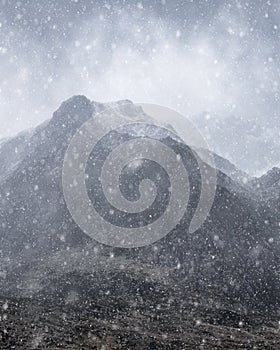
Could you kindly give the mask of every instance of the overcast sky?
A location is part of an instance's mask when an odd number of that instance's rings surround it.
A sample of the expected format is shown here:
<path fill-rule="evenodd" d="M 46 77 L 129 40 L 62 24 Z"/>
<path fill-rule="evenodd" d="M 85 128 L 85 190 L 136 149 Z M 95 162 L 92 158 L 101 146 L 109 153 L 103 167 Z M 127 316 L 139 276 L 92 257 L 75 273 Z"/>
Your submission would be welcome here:
<path fill-rule="evenodd" d="M 213 149 L 252 174 L 258 174 L 274 165 L 279 165 L 280 143 L 280 104 L 279 100 L 280 68 L 279 62 L 280 42 L 280 0 L 260 1 L 179 1 L 173 0 L 151 1 L 91 1 L 87 0 L 33 1 L 1 1 L 0 16 L 0 133 L 1 137 L 9 136 L 49 118 L 62 101 L 75 94 L 84 94 L 92 100 L 103 101 L 130 99 L 136 102 L 151 102 L 171 107 L 192 118 L 201 129 Z"/>

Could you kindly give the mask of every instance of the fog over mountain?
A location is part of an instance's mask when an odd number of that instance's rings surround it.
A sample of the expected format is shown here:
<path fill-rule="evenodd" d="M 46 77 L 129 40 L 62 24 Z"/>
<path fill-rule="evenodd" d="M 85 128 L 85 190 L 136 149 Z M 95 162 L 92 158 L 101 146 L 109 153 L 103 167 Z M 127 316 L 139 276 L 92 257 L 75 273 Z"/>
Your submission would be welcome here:
<path fill-rule="evenodd" d="M 280 157 L 280 0 L 24 0 L 0 0 L 0 349 L 93 349 L 100 350 L 143 349 L 166 350 L 247 349 L 280 350 Z"/>
<path fill-rule="evenodd" d="M 280 8 L 278 0 L 262 1 L 175 1 L 171 0 L 153 1 L 91 1 L 87 0 L 61 1 L 22 1 L 0 0 L 0 70 L 1 74 L 0 91 L 0 136 L 6 137 L 46 120 L 60 102 L 75 94 L 85 94 L 94 100 L 105 101 L 128 99 L 138 102 L 150 102 L 173 107 L 193 120 L 202 131 L 213 150 L 229 159 L 243 170 L 249 171 L 252 175 L 262 173 L 279 163 L 280 142 L 279 99 L 279 61 L 280 43 L 279 36 Z"/>
<path fill-rule="evenodd" d="M 279 259 L 280 239 L 279 193 L 280 171 L 276 167 L 260 178 L 251 178 L 224 158 L 215 155 L 217 184 L 212 207 L 203 225 L 194 233 L 189 232 L 190 222 L 200 199 L 202 187 L 202 168 L 207 173 L 211 173 L 211 166 L 205 162 L 203 154 L 210 151 L 200 149 L 196 150 L 181 142 L 174 133 L 167 133 L 152 125 L 152 115 L 144 128 L 136 122 L 142 120 L 146 113 L 128 100 L 107 104 L 91 101 L 81 94 L 64 101 L 50 119 L 33 129 L 1 143 L 0 152 L 1 175 L 0 182 L 0 301 L 1 305 L 0 347 L 4 349 L 18 348 L 62 348 L 109 349 L 195 349 L 206 343 L 210 349 L 243 349 L 245 344 L 248 348 L 277 349 L 279 344 L 280 281 Z M 133 138 L 143 142 L 143 137 L 160 141 L 179 155 L 188 172 L 188 181 L 191 189 L 187 210 L 174 229 L 161 239 L 149 245 L 127 249 L 102 244 L 91 238 L 77 225 L 67 206 L 62 171 L 66 148 L 79 127 L 88 120 L 97 118 L 99 112 L 113 106 L 134 125 L 112 131 L 94 145 L 87 163 L 87 189 L 91 204 L 106 221 L 112 221 L 116 228 L 146 224 L 169 208 L 168 195 L 171 181 L 158 162 L 139 162 L 131 168 L 125 167 L 118 179 L 123 196 L 132 202 L 139 193 L 139 185 L 143 178 L 153 181 L 160 197 L 155 197 L 151 212 L 137 213 L 133 221 L 126 221 L 126 217 L 110 210 L 99 188 L 98 168 L 104 169 L 104 160 L 121 144 Z M 107 118 L 92 131 L 99 134 Z M 149 150 L 150 154 L 160 146 L 156 143 Z M 80 161 L 80 155 L 77 151 L 73 156 Z"/>

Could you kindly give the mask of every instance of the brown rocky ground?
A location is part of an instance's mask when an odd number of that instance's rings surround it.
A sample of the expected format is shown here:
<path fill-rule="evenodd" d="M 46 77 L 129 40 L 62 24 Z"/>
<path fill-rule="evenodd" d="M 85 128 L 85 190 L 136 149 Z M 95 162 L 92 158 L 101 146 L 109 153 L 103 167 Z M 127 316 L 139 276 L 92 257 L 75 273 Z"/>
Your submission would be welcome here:
<path fill-rule="evenodd" d="M 16 273 L 14 268 L 2 278 L 0 302 L 0 350 L 19 349 L 96 349 L 100 350 L 121 349 L 165 349 L 172 350 L 245 349 L 276 350 L 280 349 L 280 325 L 277 311 L 269 310 L 264 314 L 256 308 L 247 308 L 244 295 L 236 305 L 224 295 L 220 284 L 209 283 L 196 288 L 191 276 L 182 273 L 177 269 L 140 263 L 127 259 L 117 257 L 110 259 L 69 251 L 65 257 L 61 252 L 37 263 L 33 262 L 29 270 L 23 265 Z M 68 265 L 63 264 L 67 256 Z"/>
<path fill-rule="evenodd" d="M 102 305 L 98 303 L 80 303 L 73 294 L 73 299 L 64 305 L 28 299 L 1 299 L 0 349 L 103 349 L 186 349 L 190 350 L 197 349 L 244 349 L 275 350 L 280 349 L 280 333 L 279 324 L 276 319 L 267 321 L 254 319 L 251 326 L 249 317 L 244 324 L 236 319 L 236 325 L 233 320 L 231 325 L 226 325 L 205 321 L 197 316 L 203 311 L 198 309 L 195 314 L 183 308 L 178 312 L 171 307 L 162 308 L 158 306 L 149 308 L 145 307 L 133 307 L 126 309 L 111 307 L 107 304 Z"/>

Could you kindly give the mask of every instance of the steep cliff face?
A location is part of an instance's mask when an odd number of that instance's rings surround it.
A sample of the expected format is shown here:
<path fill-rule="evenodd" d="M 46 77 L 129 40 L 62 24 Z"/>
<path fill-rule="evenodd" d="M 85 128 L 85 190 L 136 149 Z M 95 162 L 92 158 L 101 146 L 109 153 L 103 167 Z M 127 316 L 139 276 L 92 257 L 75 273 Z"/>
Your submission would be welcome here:
<path fill-rule="evenodd" d="M 190 196 L 189 210 L 177 227 L 165 237 L 152 245 L 135 249 L 112 248 L 96 242 L 90 238 L 76 225 L 65 204 L 62 187 L 62 168 L 65 152 L 72 137 L 79 126 L 97 113 L 109 107 L 120 106 L 129 111 L 132 122 L 142 120 L 144 113 L 129 101 L 122 101 L 110 104 L 93 103 L 83 96 L 76 96 L 63 103 L 50 120 L 32 131 L 2 143 L 0 151 L 0 162 L 3 166 L 0 185 L 1 203 L 0 210 L 1 276 L 5 276 L 0 281 L 3 294 L 9 292 L 16 296 L 31 296 L 66 300 L 69 293 L 67 285 L 71 283 L 75 293 L 82 293 L 84 298 L 92 299 L 100 285 L 104 283 L 102 289 L 110 288 L 113 299 L 121 296 L 112 283 L 121 283 L 123 289 L 138 288 L 142 298 L 150 286 L 140 286 L 145 274 L 157 292 L 155 298 L 162 298 L 159 291 L 163 284 L 167 294 L 172 294 L 173 288 L 183 298 L 186 293 L 199 293 L 209 299 L 242 312 L 251 310 L 279 312 L 279 228 L 272 223 L 273 209 L 257 198 L 252 188 L 218 170 L 216 195 L 209 215 L 202 227 L 193 234 L 188 234 L 188 227 L 193 211 L 197 204 L 201 179 L 192 150 L 187 146 L 179 142 L 175 135 L 162 132 L 155 128 L 127 129 L 114 134 L 112 138 L 101 142 L 98 149 L 98 156 L 103 159 L 116 144 L 145 134 L 164 143 L 178 153 L 189 169 L 190 182 L 196 190 Z M 168 178 L 162 173 L 158 183 L 154 175 L 160 171 L 155 164 L 144 163 L 123 173 L 120 179 L 123 192 L 128 198 L 131 194 L 129 184 L 134 184 L 131 199 L 139 194 L 137 185 L 144 176 L 156 182 L 158 191 L 165 191 L 168 186 Z M 153 210 L 164 211 L 168 195 L 159 198 Z M 93 176 L 88 180 L 89 193 L 96 185 L 98 179 Z M 122 275 L 123 267 L 129 268 L 127 284 L 118 274 Z M 117 218 L 119 224 L 125 218 Z M 100 194 L 100 203 L 105 205 Z M 141 220 L 150 220 L 145 215 Z M 202 162 L 205 168 L 210 166 Z"/>

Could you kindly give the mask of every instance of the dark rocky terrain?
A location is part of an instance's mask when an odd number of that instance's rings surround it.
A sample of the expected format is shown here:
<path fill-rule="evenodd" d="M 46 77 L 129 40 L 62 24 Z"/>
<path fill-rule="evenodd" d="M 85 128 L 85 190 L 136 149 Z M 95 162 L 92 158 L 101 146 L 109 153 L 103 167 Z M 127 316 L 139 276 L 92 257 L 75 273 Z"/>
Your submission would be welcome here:
<path fill-rule="evenodd" d="M 1 219 L 0 236 L 0 277 L 1 297 L 0 349 L 7 349 L 186 349 L 280 349 L 279 322 L 280 313 L 279 244 L 279 169 L 274 169 L 261 179 L 251 179 L 227 161 L 216 155 L 217 169 L 217 189 L 212 209 L 204 224 L 192 235 L 187 234 L 191 214 L 186 215 L 178 226 L 164 238 L 152 245 L 135 249 L 113 248 L 99 244 L 83 233 L 73 220 L 64 202 L 61 178 L 63 157 L 70 140 L 77 128 L 94 114 L 109 106 L 118 105 L 129 111 L 136 120 L 142 116 L 142 112 L 129 101 L 121 101 L 115 104 L 104 105 L 90 101 L 82 96 L 76 96 L 62 104 L 50 120 L 33 130 L 1 143 L 0 148 L 0 190 L 1 198 L 0 215 Z M 159 138 L 178 153 L 190 168 L 190 181 L 199 189 L 200 178 L 195 168 L 191 150 L 171 136 L 155 133 L 150 137 Z M 190 199 L 190 209 L 194 208 L 199 194 L 195 192 Z M 130 135 L 125 132 L 115 136 L 115 141 Z M 100 155 L 110 146 L 103 144 L 100 149 Z M 94 186 L 94 179 L 88 186 Z"/>

